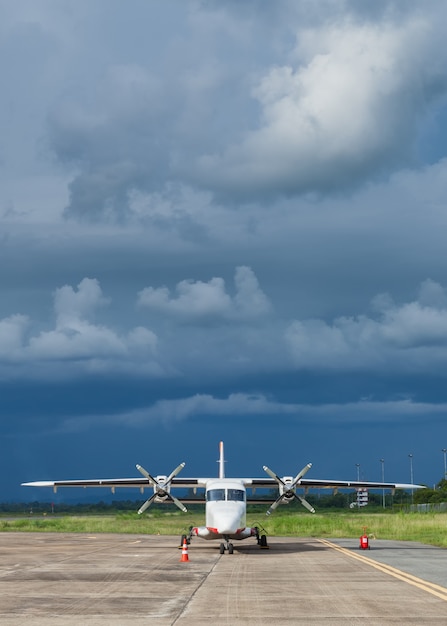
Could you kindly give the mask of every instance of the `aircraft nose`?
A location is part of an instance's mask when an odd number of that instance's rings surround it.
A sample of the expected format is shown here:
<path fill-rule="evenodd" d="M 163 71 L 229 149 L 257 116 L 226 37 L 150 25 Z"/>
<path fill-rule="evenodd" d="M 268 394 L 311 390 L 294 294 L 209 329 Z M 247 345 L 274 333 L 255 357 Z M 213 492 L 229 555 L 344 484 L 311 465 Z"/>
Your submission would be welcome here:
<path fill-rule="evenodd" d="M 222 535 L 223 536 L 228 535 L 232 535 L 236 533 L 238 529 L 236 528 L 238 527 L 232 527 L 226 526 L 224 527 L 220 527 L 218 530 L 218 534 Z"/>
<path fill-rule="evenodd" d="M 238 519 L 234 517 L 228 517 L 228 518 L 221 520 L 219 524 L 218 529 L 219 534 L 226 535 L 232 534 L 236 532 L 239 528 Z"/>

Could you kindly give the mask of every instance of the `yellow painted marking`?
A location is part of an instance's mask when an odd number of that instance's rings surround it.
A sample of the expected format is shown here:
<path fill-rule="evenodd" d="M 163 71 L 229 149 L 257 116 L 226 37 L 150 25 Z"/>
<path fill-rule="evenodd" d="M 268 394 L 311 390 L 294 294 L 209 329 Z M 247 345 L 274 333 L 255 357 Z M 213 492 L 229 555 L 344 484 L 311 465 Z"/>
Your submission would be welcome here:
<path fill-rule="evenodd" d="M 347 549 L 332 543 L 324 539 L 318 539 L 318 541 L 329 547 L 338 551 L 352 558 L 356 559 L 396 578 L 421 589 L 447 602 L 447 588 L 424 580 L 413 575 L 402 571 L 389 565 L 378 562 L 359 554 L 357 554 Z"/>

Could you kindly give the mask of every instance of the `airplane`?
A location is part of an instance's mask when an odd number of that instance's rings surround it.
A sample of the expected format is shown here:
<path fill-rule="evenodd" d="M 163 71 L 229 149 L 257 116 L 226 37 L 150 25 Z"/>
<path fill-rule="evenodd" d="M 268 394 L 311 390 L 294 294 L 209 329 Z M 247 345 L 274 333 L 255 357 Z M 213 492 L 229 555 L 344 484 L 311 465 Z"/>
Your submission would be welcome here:
<path fill-rule="evenodd" d="M 265 499 L 247 498 L 247 487 L 254 496 L 256 489 L 278 489 L 278 495 L 265 514 L 270 515 L 279 505 L 287 504 L 296 499 L 311 513 L 315 513 L 314 507 L 302 496 L 296 492 L 297 488 L 304 488 L 305 493 L 311 488 L 329 488 L 335 490 L 342 488 L 367 489 L 390 489 L 393 493 L 397 489 L 411 490 L 424 487 L 420 485 L 393 483 L 337 480 L 308 479 L 303 476 L 313 467 L 311 463 L 306 464 L 297 475 L 280 477 L 267 466 L 262 466 L 269 478 L 225 478 L 224 442 L 220 441 L 219 446 L 219 470 L 217 478 L 176 478 L 186 463 L 179 464 L 169 475 L 158 475 L 154 477 L 140 465 L 135 465 L 143 477 L 129 478 L 25 482 L 21 486 L 36 487 L 52 487 L 55 493 L 62 487 L 107 487 L 114 493 L 116 488 L 125 487 L 129 488 L 138 487 L 143 494 L 145 488 L 152 487 L 153 493 L 138 510 L 138 514 L 142 514 L 154 503 L 172 502 L 183 512 L 188 511 L 184 503 L 201 503 L 202 499 L 178 499 L 171 492 L 171 488 L 205 489 L 205 526 L 191 527 L 188 534 L 183 534 L 181 538 L 181 546 L 185 540 L 189 544 L 193 536 L 209 540 L 220 539 L 220 554 L 233 554 L 234 548 L 232 541 L 255 537 L 260 548 L 268 548 L 266 535 L 257 527 L 246 527 L 246 511 L 247 503 L 266 503 Z"/>

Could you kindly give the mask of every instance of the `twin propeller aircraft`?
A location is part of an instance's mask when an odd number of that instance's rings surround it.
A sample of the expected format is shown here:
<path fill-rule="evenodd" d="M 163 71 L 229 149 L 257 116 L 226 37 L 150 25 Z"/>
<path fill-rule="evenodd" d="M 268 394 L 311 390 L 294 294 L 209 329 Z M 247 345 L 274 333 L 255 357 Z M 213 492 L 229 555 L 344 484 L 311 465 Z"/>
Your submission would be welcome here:
<path fill-rule="evenodd" d="M 296 498 L 311 514 L 316 511 L 307 500 L 295 491 L 300 487 L 306 493 L 309 488 L 330 488 L 334 490 L 341 488 L 366 489 L 419 489 L 421 485 L 375 482 L 311 479 L 303 478 L 311 467 L 310 462 L 295 476 L 285 476 L 281 478 L 266 466 L 262 466 L 269 478 L 226 478 L 224 468 L 224 443 L 219 443 L 219 474 L 217 478 L 176 478 L 186 463 L 179 464 L 169 476 L 159 475 L 155 478 L 141 466 L 135 465 L 144 478 L 93 479 L 89 480 L 43 481 L 22 483 L 23 486 L 38 487 L 53 487 L 55 493 L 59 487 L 108 487 L 114 493 L 116 487 L 138 487 L 143 494 L 145 488 L 152 487 L 153 493 L 137 512 L 141 514 L 153 503 L 173 502 L 183 512 L 187 511 L 184 503 L 198 502 L 202 500 L 180 500 L 171 493 L 171 488 L 194 489 L 205 488 L 206 516 L 205 526 L 191 527 L 188 535 L 181 536 L 189 542 L 194 535 L 208 540 L 221 539 L 220 549 L 221 555 L 227 550 L 229 554 L 233 553 L 232 541 L 255 537 L 260 547 L 267 547 L 266 534 L 261 534 L 258 527 L 246 527 L 246 509 L 247 503 L 261 502 L 266 503 L 266 499 L 247 498 L 247 487 L 255 493 L 256 489 L 278 489 L 278 496 L 267 511 L 268 516 L 281 504 L 287 504 Z"/>

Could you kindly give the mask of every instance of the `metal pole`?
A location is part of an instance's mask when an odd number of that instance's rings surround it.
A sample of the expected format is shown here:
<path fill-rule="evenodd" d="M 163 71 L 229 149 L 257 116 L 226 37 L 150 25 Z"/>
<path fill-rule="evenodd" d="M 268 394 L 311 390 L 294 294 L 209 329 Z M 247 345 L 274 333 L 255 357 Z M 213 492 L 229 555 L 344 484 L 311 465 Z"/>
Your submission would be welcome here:
<path fill-rule="evenodd" d="M 359 483 L 360 479 L 360 464 L 358 463 L 356 463 L 357 473 L 357 480 Z M 360 504 L 359 501 L 359 495 L 358 489 L 356 490 L 357 496 L 357 506 L 359 509 Z"/>
<path fill-rule="evenodd" d="M 384 459 L 380 459 L 382 474 L 382 482 L 385 482 L 384 475 Z M 382 492 L 382 505 L 385 510 L 385 489 L 383 489 Z"/>
<path fill-rule="evenodd" d="M 442 449 L 442 450 L 444 458 L 444 480 L 447 480 L 447 464 L 446 457 L 447 449 L 445 448 Z"/>
<path fill-rule="evenodd" d="M 413 455 L 411 452 L 408 456 L 410 460 L 410 481 L 412 485 L 413 483 Z M 411 489 L 411 493 L 412 505 L 413 503 L 414 490 L 412 489 Z"/>

